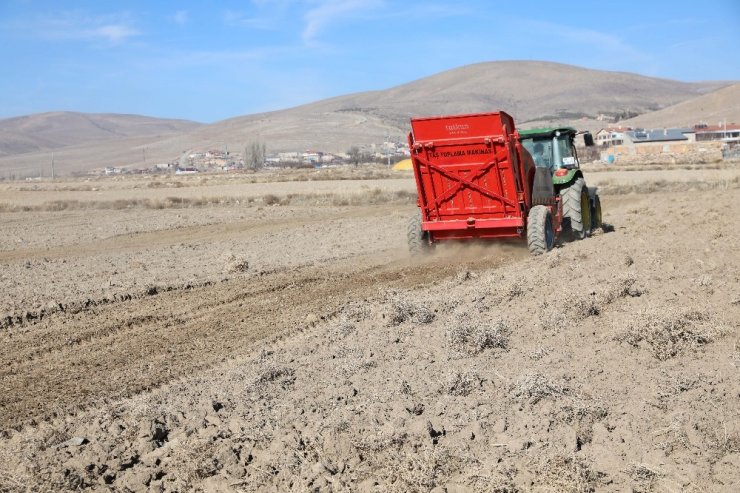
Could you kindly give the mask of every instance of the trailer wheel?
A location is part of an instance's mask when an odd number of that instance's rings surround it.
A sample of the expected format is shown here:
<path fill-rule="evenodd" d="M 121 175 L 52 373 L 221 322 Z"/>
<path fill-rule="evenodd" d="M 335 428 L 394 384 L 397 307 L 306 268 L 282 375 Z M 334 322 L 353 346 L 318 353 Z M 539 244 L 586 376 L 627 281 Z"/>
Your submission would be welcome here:
<path fill-rule="evenodd" d="M 588 191 L 583 178 L 579 177 L 568 187 L 560 190 L 560 194 L 563 207 L 563 217 L 568 220 L 564 222 L 564 230 L 569 231 L 571 238 L 575 240 L 579 240 L 585 238 L 590 233 L 591 219 L 591 205 Z"/>
<path fill-rule="evenodd" d="M 409 250 L 412 255 L 417 255 L 426 253 L 430 251 L 431 247 L 429 239 L 429 233 L 422 230 L 421 223 L 421 217 L 418 215 L 414 215 L 409 220 L 407 226 L 407 237 Z"/>
<path fill-rule="evenodd" d="M 602 212 L 599 195 L 595 194 L 593 203 L 593 207 L 591 219 L 591 228 L 593 232 L 593 230 L 602 228 Z"/>
<path fill-rule="evenodd" d="M 545 206 L 539 205 L 531 208 L 528 215 L 527 230 L 527 241 L 530 253 L 533 255 L 540 255 L 545 253 L 554 247 L 554 233 L 552 224 L 551 211 Z"/>

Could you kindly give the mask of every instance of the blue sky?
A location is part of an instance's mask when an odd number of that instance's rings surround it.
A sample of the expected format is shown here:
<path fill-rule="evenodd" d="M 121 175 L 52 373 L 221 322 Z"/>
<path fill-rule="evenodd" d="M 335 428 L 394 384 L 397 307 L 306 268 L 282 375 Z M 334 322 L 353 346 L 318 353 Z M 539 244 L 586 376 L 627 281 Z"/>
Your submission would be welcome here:
<path fill-rule="evenodd" d="M 4 63 L 0 84 L 0 118 L 54 110 L 131 113 L 211 122 L 240 115 L 289 107 L 351 92 L 384 89 L 461 65 L 492 60 L 546 60 L 600 69 L 626 71 L 687 81 L 708 80 L 740 80 L 740 0 L 722 1 L 548 2 L 336 0 L 251 0 L 216 2 L 0 0 L 0 56 Z"/>

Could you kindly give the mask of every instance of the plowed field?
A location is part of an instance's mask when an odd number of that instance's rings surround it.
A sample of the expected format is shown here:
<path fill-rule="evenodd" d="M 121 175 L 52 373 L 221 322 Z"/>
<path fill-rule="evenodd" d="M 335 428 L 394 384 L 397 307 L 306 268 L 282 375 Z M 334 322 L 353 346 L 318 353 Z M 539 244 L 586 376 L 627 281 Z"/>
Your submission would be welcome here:
<path fill-rule="evenodd" d="M 729 169 L 718 178 L 694 170 L 696 179 L 675 183 L 657 172 L 636 187 L 630 172 L 597 173 L 591 183 L 608 178 L 602 200 L 607 230 L 534 259 L 518 244 L 442 246 L 430 257 L 412 261 L 405 249 L 405 221 L 415 210 L 410 179 L 302 182 L 245 185 L 196 183 L 152 189 L 164 203 L 143 203 L 141 181 L 94 184 L 115 193 L 117 204 L 76 182 L 28 188 L 26 184 L 5 184 L 0 238 L 0 345 L 0 491 L 104 489 L 123 491 L 734 491 L 740 490 L 740 280 L 738 171 Z"/>

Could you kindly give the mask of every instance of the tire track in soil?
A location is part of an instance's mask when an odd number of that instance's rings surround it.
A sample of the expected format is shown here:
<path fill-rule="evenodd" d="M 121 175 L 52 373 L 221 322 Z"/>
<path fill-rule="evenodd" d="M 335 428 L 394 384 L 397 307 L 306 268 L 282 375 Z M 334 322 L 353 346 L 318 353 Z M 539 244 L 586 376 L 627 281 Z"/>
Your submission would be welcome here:
<path fill-rule="evenodd" d="M 521 257 L 519 252 L 483 254 L 453 259 L 444 253 L 413 264 L 406 259 L 388 261 L 382 258 L 349 259 L 329 266 L 318 266 L 259 278 L 239 279 L 194 289 L 165 292 L 154 296 L 94 307 L 88 311 L 51 317 L 32 326 L 6 331 L 0 337 L 4 350 L 0 356 L 0 430 L 19 429 L 25 425 L 145 391 L 186 375 L 215 366 L 248 351 L 255 342 L 286 333 L 303 325 L 308 314 L 328 317 L 347 301 L 376 296 L 381 289 L 408 288 L 433 282 L 454 275 L 462 270 L 477 270 L 493 268 Z"/>

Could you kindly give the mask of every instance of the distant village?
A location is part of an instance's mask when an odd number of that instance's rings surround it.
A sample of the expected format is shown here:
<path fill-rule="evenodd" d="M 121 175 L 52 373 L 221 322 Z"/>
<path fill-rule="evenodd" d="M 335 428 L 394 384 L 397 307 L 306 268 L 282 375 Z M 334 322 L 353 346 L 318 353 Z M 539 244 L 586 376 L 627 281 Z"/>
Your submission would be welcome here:
<path fill-rule="evenodd" d="M 373 162 L 391 165 L 410 156 L 406 143 L 386 141 L 379 145 L 375 144 L 353 147 L 344 153 L 333 153 L 316 150 L 285 152 L 269 154 L 263 150 L 257 156 L 251 155 L 248 147 L 242 152 L 231 152 L 225 149 L 188 152 L 175 161 L 138 168 L 132 167 L 108 167 L 102 170 L 102 174 L 155 174 L 160 173 L 193 174 L 204 172 L 241 172 L 267 168 L 314 168 Z M 654 159 L 658 156 L 684 156 L 686 160 L 699 162 L 726 157 L 740 158 L 740 125 L 733 123 L 723 123 L 716 125 L 700 123 L 692 127 L 648 129 L 619 126 L 601 128 L 594 136 L 600 160 L 607 164 Z"/>
<path fill-rule="evenodd" d="M 705 162 L 725 158 L 740 158 L 740 124 L 722 122 L 716 125 L 700 123 L 692 127 L 648 129 L 619 126 L 602 128 L 595 135 L 595 144 L 601 149 L 600 156 L 602 161 L 610 164 L 619 161 L 651 160 L 659 156 L 667 156 L 686 161 Z"/>
<path fill-rule="evenodd" d="M 274 153 L 270 154 L 263 150 L 254 154 L 254 148 L 246 147 L 243 152 L 231 152 L 226 149 L 215 149 L 185 153 L 180 159 L 172 162 L 155 164 L 151 166 L 139 168 L 125 167 L 106 167 L 102 174 L 155 174 L 159 173 L 194 174 L 202 172 L 230 172 L 234 173 L 266 168 L 311 168 L 328 167 L 346 164 L 358 164 L 372 162 L 391 165 L 410 156 L 407 144 L 387 141 L 379 145 L 373 144 L 353 147 L 344 153 L 332 153 L 319 150 L 312 150 Z"/>

